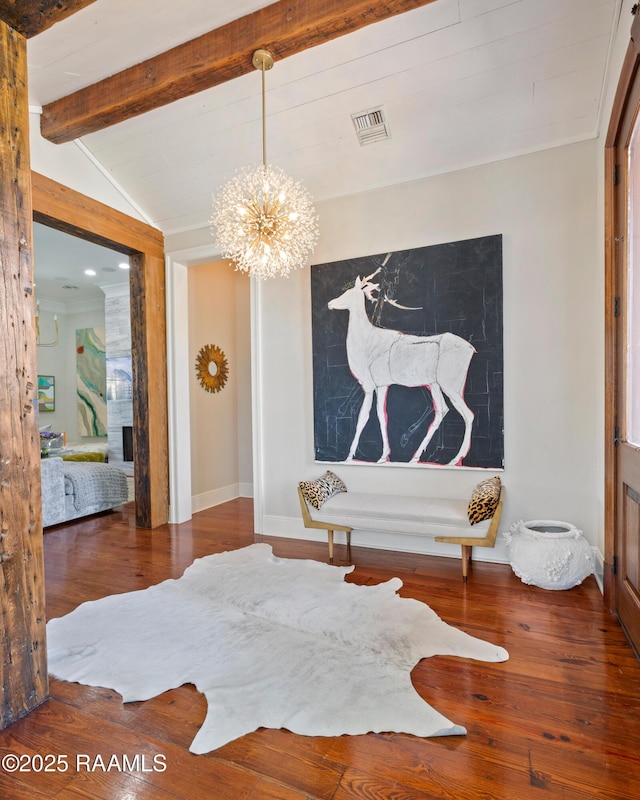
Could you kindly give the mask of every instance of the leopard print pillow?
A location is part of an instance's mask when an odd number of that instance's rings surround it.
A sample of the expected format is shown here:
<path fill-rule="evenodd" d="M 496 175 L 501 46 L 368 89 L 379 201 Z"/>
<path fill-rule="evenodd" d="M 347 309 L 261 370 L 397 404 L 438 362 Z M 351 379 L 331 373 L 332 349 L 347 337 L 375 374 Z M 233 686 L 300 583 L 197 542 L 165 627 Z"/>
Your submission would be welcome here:
<path fill-rule="evenodd" d="M 303 481 L 299 483 L 299 487 L 305 500 L 316 509 L 320 508 L 324 502 L 337 493 L 347 491 L 346 487 L 342 480 L 333 472 L 327 470 L 322 476 L 314 481 Z"/>
<path fill-rule="evenodd" d="M 468 507 L 468 518 L 471 525 L 492 518 L 497 508 L 500 496 L 501 486 L 500 478 L 498 476 L 480 482 L 474 489 Z"/>

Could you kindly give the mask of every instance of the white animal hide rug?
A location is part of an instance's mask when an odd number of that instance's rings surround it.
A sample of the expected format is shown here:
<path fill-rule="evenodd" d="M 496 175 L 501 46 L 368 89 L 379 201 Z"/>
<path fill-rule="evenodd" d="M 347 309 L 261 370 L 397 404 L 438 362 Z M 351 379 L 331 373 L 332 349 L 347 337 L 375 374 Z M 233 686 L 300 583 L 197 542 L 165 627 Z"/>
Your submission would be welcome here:
<path fill-rule="evenodd" d="M 276 558 L 268 544 L 254 544 L 249 547 L 197 559 L 180 578 L 167 580 L 149 588 L 85 603 L 66 616 L 47 622 L 49 670 L 57 678 L 117 690 L 125 702 L 145 700 L 190 682 L 207 697 L 208 713 L 189 750 L 195 753 L 207 752 L 260 727 L 283 728 L 303 735 L 328 736 L 374 732 L 404 732 L 423 737 L 467 733 L 425 703 L 412 686 L 410 671 L 423 658 L 439 654 L 496 662 L 508 659 L 507 651 L 448 626 L 426 604 L 396 595 L 403 582 L 396 578 L 375 586 L 360 586 L 343 581 L 353 567 L 335 567 L 317 561 Z"/>

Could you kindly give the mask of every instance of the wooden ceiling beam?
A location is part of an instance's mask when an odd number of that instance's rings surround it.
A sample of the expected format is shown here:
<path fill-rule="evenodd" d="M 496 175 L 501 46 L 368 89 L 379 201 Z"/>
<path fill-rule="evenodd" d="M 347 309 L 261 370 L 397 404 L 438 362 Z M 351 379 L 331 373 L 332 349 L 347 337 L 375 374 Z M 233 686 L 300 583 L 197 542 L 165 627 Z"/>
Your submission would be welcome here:
<path fill-rule="evenodd" d="M 0 0 L 0 20 L 4 21 L 7 25 L 20 33 L 26 38 L 30 38 L 45 30 L 61 20 L 92 4 L 96 0 Z"/>
<path fill-rule="evenodd" d="M 286 0 L 279 1 L 67 96 L 45 105 L 41 117 L 41 132 L 43 137 L 55 143 L 70 141 L 241 76 L 253 70 L 252 55 L 257 48 L 268 48 L 278 60 L 352 32 L 371 24 L 428 4 L 435 0 Z"/>

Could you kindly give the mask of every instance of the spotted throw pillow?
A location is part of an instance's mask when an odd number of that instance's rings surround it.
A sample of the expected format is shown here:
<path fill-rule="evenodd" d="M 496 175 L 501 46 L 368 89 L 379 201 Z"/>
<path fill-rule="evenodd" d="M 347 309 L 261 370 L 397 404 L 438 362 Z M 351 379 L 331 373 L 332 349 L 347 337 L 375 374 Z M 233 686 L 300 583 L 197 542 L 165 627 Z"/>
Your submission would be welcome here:
<path fill-rule="evenodd" d="M 303 481 L 299 483 L 299 487 L 305 500 L 312 505 L 315 509 L 319 509 L 326 500 L 338 493 L 348 491 L 342 480 L 334 473 L 328 470 L 321 477 L 314 481 Z"/>
<path fill-rule="evenodd" d="M 471 525 L 492 518 L 497 508 L 500 496 L 501 486 L 501 482 L 499 476 L 481 481 L 473 490 L 470 501 L 468 505 L 468 518 Z"/>

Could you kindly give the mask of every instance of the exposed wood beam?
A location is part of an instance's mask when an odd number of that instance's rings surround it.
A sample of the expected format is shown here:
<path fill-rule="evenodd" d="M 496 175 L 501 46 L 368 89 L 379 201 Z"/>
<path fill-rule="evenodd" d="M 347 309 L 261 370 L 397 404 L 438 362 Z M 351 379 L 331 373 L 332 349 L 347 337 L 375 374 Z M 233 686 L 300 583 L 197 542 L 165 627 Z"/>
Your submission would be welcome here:
<path fill-rule="evenodd" d="M 57 143 L 67 142 L 233 79 L 252 71 L 252 53 L 261 46 L 269 49 L 278 60 L 388 18 L 428 4 L 436 0 L 300 0 L 281 0 L 275 3 L 58 100 L 44 106 L 41 118 L 41 132 L 44 138 Z"/>
<path fill-rule="evenodd" d="M 53 25 L 96 1 L 94 0 L 0 0 L 0 20 L 29 39 Z"/>
<path fill-rule="evenodd" d="M 0 329 L 2 333 L 0 345 L 0 520 L 0 729 L 19 718 L 48 698 L 45 622 L 44 568 L 40 480 L 40 447 L 36 417 L 37 375 L 32 246 L 32 198 L 30 181 L 26 38 L 0 20 Z"/>

